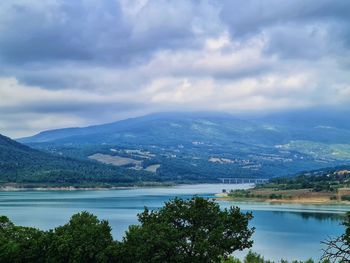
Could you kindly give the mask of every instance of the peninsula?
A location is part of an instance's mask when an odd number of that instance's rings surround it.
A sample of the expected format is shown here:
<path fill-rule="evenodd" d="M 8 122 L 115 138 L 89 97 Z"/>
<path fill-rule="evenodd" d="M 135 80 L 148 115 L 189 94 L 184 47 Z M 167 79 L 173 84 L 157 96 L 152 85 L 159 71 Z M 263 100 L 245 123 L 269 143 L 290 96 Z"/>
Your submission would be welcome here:
<path fill-rule="evenodd" d="M 350 170 L 337 168 L 331 170 L 327 169 L 305 173 L 292 177 L 281 177 L 271 179 L 268 183 L 262 184 L 257 184 L 254 188 L 243 190 L 235 190 L 223 189 L 222 193 L 215 195 L 222 200 L 245 201 L 276 203 L 288 203 L 311 204 L 350 204 Z"/>

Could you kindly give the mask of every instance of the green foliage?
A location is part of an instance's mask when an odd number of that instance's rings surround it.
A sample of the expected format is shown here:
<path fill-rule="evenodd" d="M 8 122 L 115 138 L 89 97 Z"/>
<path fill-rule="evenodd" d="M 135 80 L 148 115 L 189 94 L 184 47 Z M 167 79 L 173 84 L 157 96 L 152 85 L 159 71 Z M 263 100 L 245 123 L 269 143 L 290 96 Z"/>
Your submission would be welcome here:
<path fill-rule="evenodd" d="M 280 190 L 308 189 L 311 189 L 316 192 L 322 192 L 320 191 L 329 192 L 334 192 L 340 187 L 349 187 L 350 174 L 344 173 L 346 174 L 338 173 L 339 170 L 342 170 L 342 168 L 334 168 L 332 169 L 327 169 L 311 172 L 308 174 L 302 174 L 297 176 L 291 177 L 280 177 L 271 179 L 269 183 L 257 187 L 270 188 Z"/>
<path fill-rule="evenodd" d="M 222 258 L 221 260 L 221 263 L 241 263 L 241 261 L 239 259 L 232 256 L 226 258 Z"/>
<path fill-rule="evenodd" d="M 244 259 L 244 263 L 270 263 L 270 261 L 265 261 L 263 257 L 260 255 L 251 251 L 250 250 Z"/>
<path fill-rule="evenodd" d="M 44 262 L 46 249 L 45 242 L 46 241 L 45 232 L 39 230 L 34 228 L 27 227 L 15 226 L 7 217 L 3 216 L 0 219 L 0 262 Z"/>
<path fill-rule="evenodd" d="M 269 195 L 269 198 L 272 199 L 282 199 L 282 195 L 281 194 L 277 194 L 273 193 Z"/>
<path fill-rule="evenodd" d="M 249 251 L 247 255 L 245 257 L 243 261 L 233 257 L 229 257 L 225 259 L 222 260 L 221 263 L 274 263 L 274 261 L 266 260 L 265 260 L 263 256 L 252 251 Z M 315 261 L 311 259 L 309 259 L 305 261 L 292 261 L 290 262 L 293 263 L 315 263 Z M 291 261 L 289 261 L 282 259 L 278 262 L 283 263 L 288 263 Z M 325 261 L 321 261 L 318 263 L 331 263 L 327 260 L 323 260 Z"/>
<path fill-rule="evenodd" d="M 249 213 L 243 215 L 237 207 L 233 207 L 228 210 L 221 210 L 217 203 L 199 197 L 195 197 L 189 200 L 175 199 L 165 204 L 165 206 L 158 211 L 150 211 L 147 209 L 139 215 L 140 226 L 131 226 L 126 234 L 122 247 L 126 253 L 123 255 L 127 262 L 142 262 L 146 258 L 150 262 L 219 262 L 221 256 L 226 256 L 237 250 L 240 250 L 251 247 L 252 243 L 250 239 L 254 229 L 248 229 L 248 222 L 253 216 Z"/>
<path fill-rule="evenodd" d="M 255 196 L 251 194 L 249 190 L 239 189 L 235 190 L 231 190 L 229 194 L 228 195 L 235 198 L 251 198 Z"/>
<path fill-rule="evenodd" d="M 223 177 L 267 177 L 298 173 L 307 170 L 334 166 L 344 163 L 350 159 L 348 143 L 350 139 L 348 120 L 348 115 L 342 117 L 342 121 L 334 125 L 334 120 L 339 118 L 339 113 L 334 114 L 328 121 L 320 120 L 318 113 L 301 121 L 302 115 L 309 117 L 309 113 L 303 114 L 298 113 L 290 117 L 273 116 L 255 119 L 243 119 L 224 114 L 200 113 L 178 113 L 156 114 L 130 119 L 108 124 L 82 128 L 73 128 L 47 131 L 30 138 L 22 139 L 22 142 L 31 143 L 36 147 L 40 147 L 75 158 L 84 158 L 97 152 L 110 153 L 109 148 L 122 149 L 140 149 L 150 151 L 156 155 L 150 162 L 156 162 L 162 165 L 157 173 L 163 177 L 170 178 L 174 181 L 200 181 L 205 182 Z M 207 161 L 212 157 L 229 158 L 231 163 L 215 163 Z M 340 129 L 314 129 L 321 124 L 334 126 Z M 325 146 L 328 150 L 324 151 Z"/>
<path fill-rule="evenodd" d="M 26 263 L 36 262 L 71 263 L 85 262 L 87 263 L 102 262 L 110 262 L 115 256 L 118 244 L 113 240 L 110 232 L 111 230 L 107 221 L 101 221 L 95 216 L 86 212 L 73 215 L 68 224 L 46 232 L 36 229 L 28 227 L 15 226 L 7 217 L 0 217 L 0 262 L 12 263 L 17 263 L 21 262 Z"/>
<path fill-rule="evenodd" d="M 151 173 L 120 168 L 110 165 L 106 165 L 91 161 L 85 160 L 79 160 L 67 157 L 58 156 L 48 153 L 36 150 L 16 142 L 4 136 L 0 135 L 0 183 L 15 183 L 27 187 L 48 186 L 46 185 L 55 186 L 105 186 L 105 187 L 117 185 L 132 185 L 141 182 L 146 182 L 163 181 Z"/>
<path fill-rule="evenodd" d="M 0 135 L 0 183 L 15 183 L 20 186 L 31 187 L 59 186 L 96 187 L 126 186 L 145 183 L 189 183 L 200 182 L 211 183 L 218 182 L 218 178 L 242 177 L 257 178 L 294 174 L 301 171 L 339 164 L 330 159 L 325 163 L 321 163 L 303 154 L 277 149 L 276 133 L 270 134 L 265 128 L 258 131 L 259 137 L 254 131 L 257 127 L 253 126 L 246 130 L 247 123 L 239 123 L 235 120 L 229 120 L 210 118 L 205 121 L 196 117 L 185 120 L 178 118 L 171 121 L 163 119 L 151 120 L 152 126 L 143 126 L 144 120 L 134 126 L 126 123 L 120 127 L 112 125 L 106 125 L 106 133 L 96 127 L 86 134 L 82 129 L 77 129 L 78 134 L 70 134 L 74 130 L 57 131 L 60 135 L 50 142 L 50 132 L 39 135 L 39 140 L 23 140 L 40 151 L 27 147 Z M 161 164 L 156 173 L 139 170 L 130 169 L 126 166 L 118 167 L 89 160 L 89 156 L 97 153 L 112 155 L 117 154 L 124 157 L 134 158 L 142 161 L 143 168 L 153 164 Z M 305 181 L 301 184 L 297 183 L 285 185 L 285 189 L 312 188 L 316 191 L 333 191 L 337 188 L 332 184 L 321 183 L 313 186 Z M 150 151 L 153 157 L 145 158 L 128 153 L 129 150 Z M 262 147 L 262 142 L 266 143 L 266 131 L 273 142 L 270 146 Z M 228 162 L 209 161 L 212 157 L 226 160 Z M 254 132 L 251 136 L 247 136 L 247 130 Z M 118 149 L 118 153 L 114 153 L 110 149 Z M 236 138 L 240 133 L 241 139 Z M 343 169 L 350 169 L 349 165 Z"/>
<path fill-rule="evenodd" d="M 244 190 L 238 189 L 240 190 L 234 190 L 229 193 L 228 196 L 234 198 L 262 198 L 277 199 L 288 198 L 288 196 L 284 196 L 280 194 L 277 194 L 273 193 L 268 195 L 264 195 L 258 194 L 259 195 L 254 194 L 249 190 Z"/>
<path fill-rule="evenodd" d="M 100 220 L 95 216 L 87 212 L 80 213 L 73 215 L 68 223 L 48 231 L 43 231 L 29 227 L 16 226 L 5 216 L 0 216 L 0 263 L 97 263 L 132 262 L 139 263 L 150 262 L 154 263 L 161 262 L 183 263 L 187 262 L 200 263 L 210 262 L 231 263 L 242 263 L 240 260 L 231 256 L 234 251 L 252 247 L 251 237 L 254 230 L 248 227 L 249 220 L 253 217 L 250 213 L 242 214 L 237 206 L 226 210 L 221 210 L 216 202 L 197 197 L 188 200 L 176 199 L 167 202 L 159 211 L 151 211 L 146 208 L 138 217 L 140 224 L 130 226 L 122 242 L 112 240 L 111 229 L 108 222 L 104 220 Z M 243 263 L 271 263 L 260 255 L 250 251 L 244 259 Z M 346 231 L 341 237 L 342 242 L 348 247 L 350 243 L 350 213 L 348 213 L 345 221 Z M 309 260 L 304 263 L 312 263 L 315 261 Z M 281 259 L 281 263 L 289 263 Z M 298 261 L 294 261 L 291 263 L 303 263 Z"/>
<path fill-rule="evenodd" d="M 69 262 L 84 262 L 88 263 L 99 262 L 107 262 L 109 251 L 115 244 L 114 244 L 111 233 L 111 229 L 108 222 L 104 220 L 102 221 L 98 220 L 97 217 L 86 212 L 84 212 L 73 215 L 69 222 L 65 225 L 58 227 L 54 230 L 48 233 L 50 241 L 48 248 L 48 253 L 47 257 L 50 258 L 50 262 L 64 263 Z"/>
<path fill-rule="evenodd" d="M 81 263 L 134 262 L 219 262 L 222 257 L 226 257 L 234 251 L 251 247 L 252 243 L 250 239 L 254 229 L 248 229 L 248 222 L 252 217 L 251 213 L 243 214 L 235 207 L 222 211 L 217 203 L 198 197 L 189 200 L 175 199 L 166 203 L 159 211 L 150 211 L 146 208 L 139 216 L 140 225 L 132 225 L 127 232 L 123 242 L 113 241 L 110 227 L 107 221 L 98 219 L 95 215 L 85 212 L 73 215 L 67 224 L 48 231 L 41 231 L 33 228 L 16 226 L 6 217 L 0 217 L 0 262 L 13 263 L 26 262 Z"/>
<path fill-rule="evenodd" d="M 341 195 L 341 200 L 346 201 L 350 201 L 350 195 L 343 195 L 342 197 Z"/>

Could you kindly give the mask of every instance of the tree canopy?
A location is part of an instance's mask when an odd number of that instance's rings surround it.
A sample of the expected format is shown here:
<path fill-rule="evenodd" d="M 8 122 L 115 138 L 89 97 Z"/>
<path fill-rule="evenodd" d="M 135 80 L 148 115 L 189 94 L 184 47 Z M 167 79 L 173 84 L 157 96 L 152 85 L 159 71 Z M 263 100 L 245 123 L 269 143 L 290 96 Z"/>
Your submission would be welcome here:
<path fill-rule="evenodd" d="M 48 232 L 49 241 L 48 252 L 48 258 L 50 258 L 50 262 L 60 262 L 64 263 L 69 262 L 83 262 L 87 263 L 102 262 L 108 262 L 109 250 L 115 245 L 111 233 L 111 228 L 108 222 L 104 220 L 100 221 L 96 216 L 87 212 L 83 212 L 78 214 L 73 215 L 68 223 L 53 230 Z"/>
<path fill-rule="evenodd" d="M 251 213 L 242 214 L 238 207 L 231 207 L 230 209 L 220 210 L 218 203 L 198 197 L 195 197 L 189 200 L 185 200 L 177 198 L 166 203 L 164 207 L 157 211 L 150 211 L 146 208 L 144 212 L 138 215 L 141 224 L 136 226 L 131 226 L 127 232 L 122 244 L 125 259 L 129 260 L 133 259 L 133 262 L 219 262 L 222 256 L 227 256 L 237 250 L 241 250 L 251 247 L 253 242 L 250 238 L 255 230 L 248 227 L 249 220 L 253 217 Z"/>
<path fill-rule="evenodd" d="M 236 250 L 240 250 L 251 247 L 253 243 L 251 239 L 254 229 L 248 227 L 249 221 L 252 217 L 251 213 L 241 213 L 240 208 L 234 207 L 229 209 L 221 210 L 218 204 L 213 201 L 198 197 L 187 200 L 176 198 L 168 202 L 159 210 L 151 211 L 147 208 L 138 215 L 140 224 L 130 226 L 122 242 L 114 241 L 111 234 L 111 228 L 106 220 L 100 220 L 94 215 L 87 212 L 83 212 L 73 215 L 67 224 L 48 231 L 43 231 L 29 227 L 16 226 L 6 217 L 0 217 L 0 263 L 23 262 L 29 263 L 34 262 L 75 263 L 111 262 L 219 262 Z"/>

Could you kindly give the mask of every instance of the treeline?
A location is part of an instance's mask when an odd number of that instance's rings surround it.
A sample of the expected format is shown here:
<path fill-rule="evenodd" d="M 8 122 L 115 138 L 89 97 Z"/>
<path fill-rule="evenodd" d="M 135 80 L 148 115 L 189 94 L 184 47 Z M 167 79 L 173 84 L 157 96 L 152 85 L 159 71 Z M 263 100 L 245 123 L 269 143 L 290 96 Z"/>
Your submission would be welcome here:
<path fill-rule="evenodd" d="M 271 263 L 258 254 L 249 251 L 243 262 L 231 256 L 234 252 L 252 247 L 253 242 L 251 238 L 255 229 L 249 227 L 249 222 L 252 218 L 252 213 L 242 213 L 238 207 L 222 210 L 216 202 L 198 197 L 194 197 L 188 200 L 176 198 L 168 202 L 159 210 L 151 211 L 146 208 L 143 212 L 138 215 L 139 224 L 130 226 L 121 242 L 112 239 L 111 228 L 108 221 L 98 219 L 95 215 L 85 212 L 73 215 L 68 223 L 48 231 L 43 231 L 29 227 L 16 226 L 5 216 L 0 217 L 0 262 L 13 263 L 52 263 L 112 263 L 116 262 L 127 263 L 133 262 L 138 263 L 148 262 L 161 263 L 241 263 Z M 324 260 L 330 259 L 335 261 L 340 260 L 346 261 L 350 255 L 350 215 L 348 214 L 345 224 L 347 228 L 346 233 L 337 239 L 326 241 L 329 248 L 325 251 Z M 342 251 L 337 251 L 337 247 L 340 243 Z M 308 263 L 314 262 L 309 259 Z"/>
<path fill-rule="evenodd" d="M 350 172 L 346 172 L 349 170 L 345 170 L 335 169 L 331 170 L 327 169 L 328 170 L 322 170 L 312 173 L 313 172 L 298 175 L 291 177 L 284 177 L 272 178 L 268 184 L 261 185 L 261 187 L 266 188 L 273 188 L 279 190 L 307 189 L 311 189 L 316 192 L 324 191 L 331 192 L 335 192 L 338 188 L 343 187 L 350 187 Z"/>
<path fill-rule="evenodd" d="M 156 174 L 142 170 L 127 169 L 131 167 L 119 167 L 103 164 L 96 161 L 87 160 L 87 157 L 97 151 L 108 154 L 114 154 L 109 150 L 114 147 L 110 145 L 86 146 L 54 146 L 41 147 L 40 144 L 35 146 L 40 150 L 34 149 L 12 140 L 4 136 L 0 135 L 0 184 L 16 184 L 20 187 L 44 187 L 48 186 L 53 187 L 71 186 L 80 187 L 96 187 L 125 186 L 154 183 L 160 183 L 167 184 L 172 182 L 181 183 L 189 183 L 202 182 L 211 183 L 218 182 L 218 177 L 230 174 L 236 174 L 236 176 L 244 176 L 238 172 L 248 172 L 246 169 L 234 168 L 216 164 L 209 162 L 207 156 L 200 159 L 195 159 L 196 154 L 185 155 L 178 153 L 176 158 L 171 158 L 161 157 L 162 151 L 158 152 L 154 149 L 159 157 L 155 157 L 150 160 L 143 160 L 145 168 L 149 165 L 160 163 L 161 165 Z"/>
<path fill-rule="evenodd" d="M 161 164 L 160 168 L 157 170 L 158 180 L 161 180 L 165 178 L 169 181 L 180 183 L 193 183 L 197 182 L 206 183 L 216 183 L 220 181 L 216 178 L 227 177 L 232 177 L 233 173 L 237 177 L 267 177 L 270 173 L 251 170 L 249 169 L 242 169 L 242 164 L 221 164 L 208 161 L 211 156 L 221 156 L 220 152 L 214 151 L 212 154 L 210 149 L 204 146 L 194 147 L 192 143 L 181 145 L 185 147 L 179 150 L 176 144 L 165 146 L 161 148 L 157 146 L 152 147 L 148 141 L 146 145 L 119 145 L 109 144 L 103 145 L 74 145 L 68 146 L 45 144 L 32 144 L 32 146 L 41 150 L 56 154 L 61 153 L 66 156 L 76 159 L 87 160 L 88 156 L 98 153 L 110 155 L 115 155 L 139 160 L 143 162 L 143 167 L 145 168 L 150 165 L 155 164 Z M 139 157 L 125 152 L 129 149 L 135 149 L 152 152 L 153 156 L 149 159 Z M 235 158 L 236 155 L 230 154 L 225 158 Z M 118 152 L 112 152 L 111 149 L 118 149 Z M 239 154 L 240 158 L 246 158 L 240 154 Z"/>
<path fill-rule="evenodd" d="M 251 251 L 249 251 L 243 260 L 233 257 L 232 256 L 226 259 L 223 259 L 221 263 L 274 263 L 273 261 L 269 260 L 265 260 L 264 257 L 258 254 Z M 301 261 L 295 260 L 290 262 L 290 263 L 316 263 L 315 262 L 313 259 L 309 259 L 305 261 Z M 282 259 L 278 262 L 283 263 L 289 263 L 287 260 Z M 321 263 L 330 263 L 330 261 L 326 259 L 327 260 L 323 260 L 319 262 Z"/>
<path fill-rule="evenodd" d="M 80 160 L 67 157 L 58 156 L 37 150 L 31 148 L 16 142 L 4 136 L 0 135 L 0 184 L 15 183 L 25 185 L 31 185 L 70 186 L 92 186 L 101 185 L 105 186 L 112 185 L 129 185 L 136 184 L 140 182 L 159 182 L 166 181 L 168 178 L 160 178 L 155 174 L 144 171 L 138 171 L 116 167 L 111 165 L 106 165 L 95 162 L 84 160 Z"/>
<path fill-rule="evenodd" d="M 54 186 L 72 186 L 76 185 L 80 186 L 91 185 L 128 185 L 135 184 L 139 182 L 162 182 L 161 178 L 158 177 L 151 173 L 143 171 L 138 171 L 120 168 L 87 161 L 74 160 L 69 158 L 65 158 L 44 158 L 36 159 L 34 158 L 29 161 L 19 162 L 12 160 L 0 161 L 0 183 L 7 183 L 30 184 L 42 184 Z"/>
<path fill-rule="evenodd" d="M 184 262 L 220 262 L 223 257 L 228 257 L 232 252 L 251 247 L 253 243 L 251 239 L 254 230 L 248 227 L 248 222 L 252 217 L 250 213 L 241 213 L 238 207 L 222 211 L 217 203 L 196 197 L 189 200 L 175 199 L 166 203 L 164 207 L 156 211 L 151 211 L 146 208 L 138 217 L 140 225 L 131 225 L 121 242 L 113 240 L 109 223 L 104 220 L 100 220 L 95 216 L 86 212 L 73 215 L 67 224 L 48 231 L 43 231 L 33 228 L 14 225 L 7 217 L 0 217 L 0 262 L 37 262 L 87 263 L 100 262 Z"/>

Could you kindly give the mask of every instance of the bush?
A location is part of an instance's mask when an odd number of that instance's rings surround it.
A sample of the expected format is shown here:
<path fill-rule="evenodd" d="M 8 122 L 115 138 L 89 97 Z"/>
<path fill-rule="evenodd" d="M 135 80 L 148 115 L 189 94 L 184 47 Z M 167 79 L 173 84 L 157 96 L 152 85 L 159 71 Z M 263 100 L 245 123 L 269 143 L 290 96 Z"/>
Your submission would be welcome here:
<path fill-rule="evenodd" d="M 260 255 L 251 251 L 249 251 L 244 260 L 244 263 L 271 263 L 270 261 L 266 261 L 263 259 L 265 258 Z"/>
<path fill-rule="evenodd" d="M 274 194 L 270 194 L 269 197 L 271 199 L 282 199 L 282 195 L 281 194 L 277 194 L 273 193 Z"/>
<path fill-rule="evenodd" d="M 344 201 L 350 201 L 350 195 L 343 195 L 342 197 L 341 195 L 341 200 Z"/>

